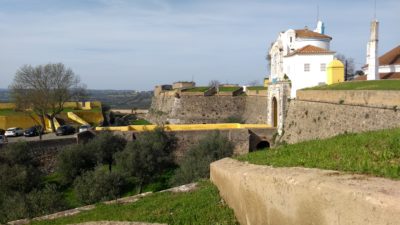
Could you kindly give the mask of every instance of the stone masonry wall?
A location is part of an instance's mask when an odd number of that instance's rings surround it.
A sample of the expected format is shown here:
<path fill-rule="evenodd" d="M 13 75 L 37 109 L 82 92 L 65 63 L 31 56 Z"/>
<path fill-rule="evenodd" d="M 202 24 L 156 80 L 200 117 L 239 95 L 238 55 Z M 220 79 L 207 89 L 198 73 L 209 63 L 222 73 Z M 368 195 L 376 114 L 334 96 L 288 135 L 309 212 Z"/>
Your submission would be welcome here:
<path fill-rule="evenodd" d="M 220 132 L 221 136 L 227 137 L 234 145 L 234 155 L 242 155 L 248 153 L 250 148 L 250 140 L 249 136 L 250 136 L 248 129 L 236 129 L 232 130 L 222 130 L 218 131 L 210 130 L 186 131 L 177 131 L 171 132 L 177 139 L 177 149 L 173 152 L 175 160 L 179 162 L 188 150 L 193 146 L 197 144 L 200 140 L 208 135 L 213 132 Z M 113 132 L 124 136 L 127 140 L 131 140 L 133 134 L 136 138 L 141 135 L 145 135 L 145 133 L 136 133 L 131 131 L 129 132 Z"/>
<path fill-rule="evenodd" d="M 310 101 L 291 100 L 289 106 L 287 116 L 284 122 L 284 133 L 280 140 L 289 143 L 295 143 L 315 139 L 323 139 L 345 133 L 355 133 L 382 129 L 386 129 L 400 127 L 400 110 L 392 108 L 384 108 L 364 106 L 359 106 L 335 103 L 309 102 Z"/>
<path fill-rule="evenodd" d="M 154 123 L 159 124 L 166 123 L 167 121 L 172 124 L 217 123 L 224 123 L 228 117 L 240 117 L 244 119 L 246 123 L 266 123 L 267 119 L 267 97 L 259 96 L 180 96 L 180 98 L 176 98 L 175 96 L 166 96 L 162 94 L 156 97 L 153 97 L 152 105 L 148 115 L 147 119 Z"/>
<path fill-rule="evenodd" d="M 46 140 L 40 141 L 32 141 L 28 142 L 30 148 L 33 153 L 34 157 L 39 161 L 39 167 L 42 172 L 49 173 L 54 172 L 56 165 L 57 158 L 58 154 L 68 146 L 76 144 L 77 142 L 76 138 L 67 138 L 63 139 Z M 0 151 L 8 145 L 0 145 Z M 7 144 L 12 145 L 13 143 Z"/>
<path fill-rule="evenodd" d="M 343 174 L 336 171 L 302 168 L 275 168 L 268 166 L 260 166 L 237 161 L 230 158 L 226 158 L 210 164 L 210 179 L 218 188 L 221 196 L 233 211 L 239 223 L 243 225 L 254 225 L 258 224 L 273 225 L 339 225 L 375 225 L 379 224 L 398 225 L 400 220 L 400 181 L 353 174 Z"/>
<path fill-rule="evenodd" d="M 351 105 L 376 106 L 377 107 L 396 108 L 400 109 L 400 91 L 390 90 L 298 90 L 297 93 L 297 100 L 312 101 L 332 103 L 339 103 Z"/>

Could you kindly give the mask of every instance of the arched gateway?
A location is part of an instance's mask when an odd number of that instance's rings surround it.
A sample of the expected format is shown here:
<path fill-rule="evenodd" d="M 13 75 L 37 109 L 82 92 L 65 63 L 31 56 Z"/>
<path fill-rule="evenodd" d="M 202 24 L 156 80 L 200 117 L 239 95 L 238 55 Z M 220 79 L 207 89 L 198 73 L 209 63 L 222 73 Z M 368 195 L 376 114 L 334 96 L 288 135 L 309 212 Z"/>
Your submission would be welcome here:
<path fill-rule="evenodd" d="M 283 127 L 283 121 L 284 123 L 286 109 L 288 105 L 288 100 L 290 97 L 290 92 L 291 88 L 290 85 L 290 81 L 282 81 L 278 82 L 273 82 L 268 85 L 268 99 L 267 97 L 268 104 L 267 123 L 272 126 L 277 128 L 278 133 L 282 135 Z"/>

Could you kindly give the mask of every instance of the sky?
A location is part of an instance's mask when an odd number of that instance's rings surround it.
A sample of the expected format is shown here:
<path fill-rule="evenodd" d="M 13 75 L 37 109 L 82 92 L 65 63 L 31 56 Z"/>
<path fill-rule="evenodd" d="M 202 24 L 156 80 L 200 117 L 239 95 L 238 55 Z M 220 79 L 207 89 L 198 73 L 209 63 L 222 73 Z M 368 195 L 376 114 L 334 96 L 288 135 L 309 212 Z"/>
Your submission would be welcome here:
<path fill-rule="evenodd" d="M 357 69 L 365 63 L 366 47 L 369 37 L 370 22 L 374 17 L 374 0 L 337 0 L 333 1 L 317 0 L 273 0 L 95 0 L 0 0 L 0 88 L 7 88 L 11 83 L 18 68 L 26 64 L 35 65 L 61 62 L 72 69 L 90 89 L 152 90 L 155 85 L 171 83 L 175 81 L 194 81 L 199 85 L 206 85 L 212 80 L 243 85 L 256 80 L 260 82 L 268 75 L 266 56 L 270 45 L 277 37 L 280 32 L 289 29 L 300 29 L 306 26 L 313 29 L 316 25 L 318 5 L 320 19 L 324 21 L 326 28 L 326 34 L 332 36 L 331 49 L 355 60 Z M 382 54 L 400 44 L 400 0 L 377 0 L 376 16 L 380 23 L 379 53 Z"/>

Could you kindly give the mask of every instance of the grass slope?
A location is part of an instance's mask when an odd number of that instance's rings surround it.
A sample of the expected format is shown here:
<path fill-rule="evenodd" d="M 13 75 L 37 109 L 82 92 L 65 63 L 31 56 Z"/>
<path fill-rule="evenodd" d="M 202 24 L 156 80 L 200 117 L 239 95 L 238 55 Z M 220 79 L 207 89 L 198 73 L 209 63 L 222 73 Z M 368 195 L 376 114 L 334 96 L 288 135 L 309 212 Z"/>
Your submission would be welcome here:
<path fill-rule="evenodd" d="M 303 89 L 306 90 L 400 90 L 400 80 L 376 80 L 374 81 L 359 81 L 345 82 L 336 84 L 319 86 Z"/>
<path fill-rule="evenodd" d="M 250 86 L 246 88 L 249 90 L 267 90 L 268 88 L 269 87 L 259 86 Z"/>
<path fill-rule="evenodd" d="M 254 164 L 265 165 L 271 165 L 277 167 L 293 167 L 297 166 L 302 167 L 327 169 L 359 173 L 395 179 L 400 179 L 400 129 L 387 130 L 354 134 L 341 135 L 325 140 L 316 140 L 290 145 L 283 146 L 265 151 L 254 152 L 236 158 L 242 161 L 247 161 Z"/>
<path fill-rule="evenodd" d="M 160 193 L 156 193 L 131 204 L 123 205 L 116 204 L 110 205 L 98 204 L 95 209 L 73 216 L 52 220 L 34 222 L 31 224 L 62 224 L 79 223 L 91 221 L 130 221 L 153 222 L 173 224 L 180 224 L 184 225 L 189 224 L 238 224 L 234 216 L 233 211 L 226 206 L 222 204 L 217 188 L 208 181 L 204 181 L 199 183 L 199 188 L 194 191 L 186 193 L 172 193 L 168 192 Z"/>
<path fill-rule="evenodd" d="M 219 87 L 219 92 L 233 92 L 241 88 L 242 87 Z"/>

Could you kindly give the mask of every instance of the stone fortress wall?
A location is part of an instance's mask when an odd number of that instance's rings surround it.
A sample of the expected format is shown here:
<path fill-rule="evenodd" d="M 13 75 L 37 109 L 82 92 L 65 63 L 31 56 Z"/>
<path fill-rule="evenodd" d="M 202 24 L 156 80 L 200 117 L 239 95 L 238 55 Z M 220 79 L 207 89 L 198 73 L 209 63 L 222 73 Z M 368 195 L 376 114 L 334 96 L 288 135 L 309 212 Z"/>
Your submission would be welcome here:
<path fill-rule="evenodd" d="M 368 131 L 400 127 L 400 91 L 311 91 L 306 90 L 298 92 L 298 100 L 291 100 L 287 109 L 287 116 L 284 122 L 284 132 L 280 140 L 281 142 L 294 143 L 315 139 L 323 139 L 346 133 L 356 133 Z"/>
<path fill-rule="evenodd" d="M 252 91 L 250 96 L 244 95 L 227 94 L 223 95 L 217 93 L 211 94 L 198 93 L 194 92 L 180 93 L 177 91 L 171 90 L 163 91 L 155 89 L 155 94 L 153 98 L 151 107 L 147 116 L 147 119 L 153 123 L 158 124 L 163 124 L 167 123 L 174 124 L 191 124 L 196 123 L 200 124 L 205 123 L 221 123 L 226 122 L 227 119 L 233 117 L 243 119 L 245 123 L 262 124 L 267 123 L 267 92 L 256 92 Z"/>

